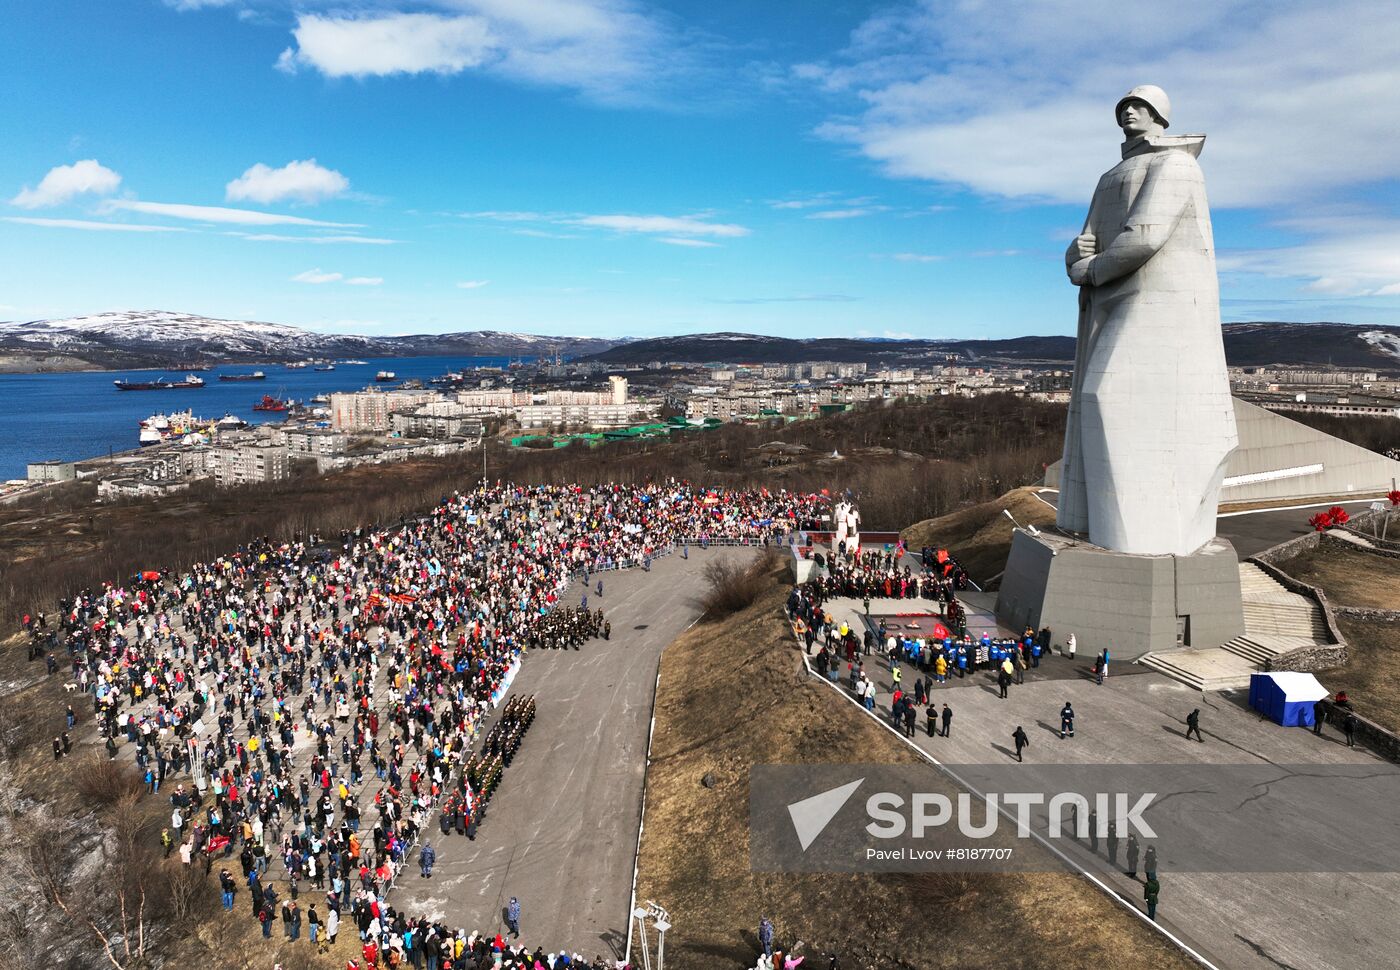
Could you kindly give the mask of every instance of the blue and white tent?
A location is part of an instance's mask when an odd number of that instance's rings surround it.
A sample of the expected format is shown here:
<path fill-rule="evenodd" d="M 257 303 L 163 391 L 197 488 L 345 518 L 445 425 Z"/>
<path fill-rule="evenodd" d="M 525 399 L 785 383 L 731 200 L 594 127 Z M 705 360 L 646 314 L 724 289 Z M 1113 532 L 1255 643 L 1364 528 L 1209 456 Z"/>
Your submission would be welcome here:
<path fill-rule="evenodd" d="M 1276 723 L 1285 726 L 1312 726 L 1314 722 L 1314 703 L 1329 696 L 1329 692 L 1311 673 L 1285 672 L 1256 673 L 1251 676 L 1249 699 L 1251 708 L 1263 713 Z"/>

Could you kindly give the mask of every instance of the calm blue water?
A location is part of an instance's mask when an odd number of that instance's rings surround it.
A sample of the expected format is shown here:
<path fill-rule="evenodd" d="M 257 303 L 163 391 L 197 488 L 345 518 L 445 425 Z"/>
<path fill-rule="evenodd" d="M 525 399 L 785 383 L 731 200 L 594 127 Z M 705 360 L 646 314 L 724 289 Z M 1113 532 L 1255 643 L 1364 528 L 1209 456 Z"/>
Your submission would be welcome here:
<path fill-rule="evenodd" d="M 153 414 L 192 410 L 196 417 L 216 420 L 228 412 L 257 423 L 280 420 L 285 415 L 251 410 L 264 394 L 303 402 L 320 393 L 358 390 L 372 383 L 377 370 L 393 370 L 400 379 L 427 379 L 477 366 L 506 366 L 508 358 L 466 357 L 421 357 L 396 359 L 371 359 L 364 365 L 337 364 L 334 372 L 317 372 L 310 368 L 290 370 L 280 365 L 224 365 L 198 374 L 207 381 L 203 388 L 153 391 L 118 391 L 112 383 L 116 379 L 153 380 L 162 375 L 181 380 L 186 372 L 138 371 L 0 375 L 0 479 L 24 478 L 27 462 L 53 459 L 75 460 L 138 447 L 139 422 Z M 219 373 L 247 373 L 261 369 L 267 379 L 253 382 L 219 382 Z"/>

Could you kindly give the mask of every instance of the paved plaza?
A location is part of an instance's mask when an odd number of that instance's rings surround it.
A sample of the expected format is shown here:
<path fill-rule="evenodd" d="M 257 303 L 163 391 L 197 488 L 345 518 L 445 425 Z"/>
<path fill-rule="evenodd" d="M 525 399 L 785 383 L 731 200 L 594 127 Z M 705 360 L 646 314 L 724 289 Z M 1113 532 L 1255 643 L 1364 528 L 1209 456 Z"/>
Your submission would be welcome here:
<path fill-rule="evenodd" d="M 1020 724 L 1031 738 L 1023 766 L 1033 778 L 1036 764 L 1228 764 L 1277 766 L 1281 778 L 1300 772 L 1294 766 L 1316 764 L 1372 765 L 1393 772 L 1392 765 L 1363 748 L 1347 749 L 1335 727 L 1328 726 L 1320 739 L 1305 729 L 1279 727 L 1248 708 L 1246 691 L 1203 694 L 1148 670 L 1126 664 L 1110 664 L 1110 677 L 1099 687 L 1091 675 L 1092 656 L 1079 655 L 1073 662 L 1055 653 L 1000 700 L 992 673 L 983 671 L 933 687 L 931 699 L 954 710 L 951 737 L 928 737 L 921 714 L 915 744 L 947 766 L 1014 763 L 1010 734 Z M 1400 893 L 1400 874 L 1302 873 L 1164 873 L 1159 920 L 1222 968 L 1305 970 L 1392 966 L 1400 945 L 1400 927 L 1384 916 Z M 888 724 L 892 690 L 889 665 L 882 657 L 870 657 L 865 667 L 879 687 L 875 714 Z M 837 599 L 824 606 L 839 623 L 843 618 L 860 630 L 861 603 Z M 1141 907 L 1142 885 L 1120 872 L 1105 879 L 1127 900 Z M 1069 700 L 1076 713 L 1076 737 L 1060 740 L 1058 711 Z M 1205 743 L 1185 739 L 1187 713 L 1199 706 Z M 871 614 L 906 610 L 905 601 L 874 601 Z M 907 670 L 902 684 L 908 689 L 915 675 Z"/>
<path fill-rule="evenodd" d="M 458 835 L 442 836 L 435 823 L 426 837 L 436 850 L 438 860 L 431 880 L 422 879 L 411 860 L 390 897 L 393 904 L 461 927 L 504 930 L 503 912 L 511 896 L 520 898 L 522 939 L 571 946 L 587 958 L 620 951 L 625 941 L 656 668 L 663 649 L 696 620 L 700 610 L 693 601 L 703 587 L 702 569 L 718 557 L 750 557 L 751 549 L 690 547 L 688 560 L 676 554 L 656 559 L 649 573 L 639 569 L 601 573 L 605 594 L 599 599 L 590 583 L 588 607 L 603 608 L 612 628 L 611 640 L 591 639 L 578 650 L 541 650 L 528 653 L 507 696 L 535 695 L 538 712 L 511 766 L 507 768 L 474 842 Z M 563 602 L 577 606 L 582 589 L 575 583 Z"/>

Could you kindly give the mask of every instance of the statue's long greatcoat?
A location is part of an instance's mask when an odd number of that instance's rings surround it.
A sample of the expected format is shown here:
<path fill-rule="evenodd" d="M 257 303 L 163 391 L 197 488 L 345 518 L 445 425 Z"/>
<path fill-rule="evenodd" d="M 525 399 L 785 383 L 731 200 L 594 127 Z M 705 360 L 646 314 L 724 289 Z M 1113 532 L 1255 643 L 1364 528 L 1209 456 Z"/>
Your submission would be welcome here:
<path fill-rule="evenodd" d="M 1227 459 L 1238 443 L 1224 356 L 1212 233 L 1202 173 L 1196 159 L 1203 137 L 1142 139 L 1124 146 L 1124 159 L 1100 178 L 1084 227 L 1097 240 L 1086 284 L 1081 287 L 1078 341 L 1058 507 L 1058 525 L 1070 531 L 1087 534 L 1093 544 L 1128 553 L 1187 555 L 1214 537 L 1217 505 Z M 1067 265 L 1079 259 L 1071 244 Z"/>

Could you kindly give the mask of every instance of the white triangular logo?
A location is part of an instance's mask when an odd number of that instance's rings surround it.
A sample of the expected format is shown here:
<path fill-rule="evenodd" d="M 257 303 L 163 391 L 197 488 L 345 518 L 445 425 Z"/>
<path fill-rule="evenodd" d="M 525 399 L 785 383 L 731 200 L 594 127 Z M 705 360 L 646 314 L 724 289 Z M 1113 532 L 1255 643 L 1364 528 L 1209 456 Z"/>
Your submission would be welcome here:
<path fill-rule="evenodd" d="M 788 810 L 803 852 L 810 846 L 863 782 L 862 778 L 842 786 L 818 794 L 788 805 Z"/>

